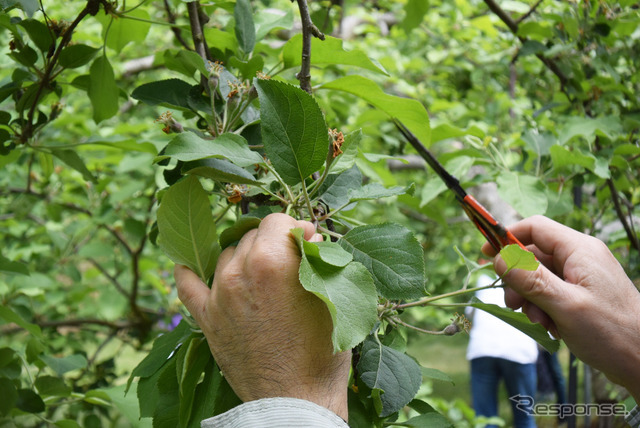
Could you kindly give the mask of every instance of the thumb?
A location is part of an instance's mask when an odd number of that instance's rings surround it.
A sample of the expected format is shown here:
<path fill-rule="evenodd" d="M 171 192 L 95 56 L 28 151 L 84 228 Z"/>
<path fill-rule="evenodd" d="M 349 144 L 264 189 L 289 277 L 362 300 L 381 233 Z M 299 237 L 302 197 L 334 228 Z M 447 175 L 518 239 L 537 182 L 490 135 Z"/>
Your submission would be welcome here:
<path fill-rule="evenodd" d="M 513 269 L 507 272 L 507 266 L 503 259 L 498 255 L 494 261 L 494 267 L 497 274 L 503 276 L 503 283 L 513 290 L 524 299 L 534 304 L 552 317 L 563 307 L 563 301 L 567 293 L 567 283 L 553 273 L 541 263 L 534 272 L 520 269 Z"/>
<path fill-rule="evenodd" d="M 195 273 L 185 266 L 176 264 L 174 268 L 174 274 L 179 298 L 185 306 L 198 322 L 205 309 L 206 303 L 210 290 L 207 286 Z"/>

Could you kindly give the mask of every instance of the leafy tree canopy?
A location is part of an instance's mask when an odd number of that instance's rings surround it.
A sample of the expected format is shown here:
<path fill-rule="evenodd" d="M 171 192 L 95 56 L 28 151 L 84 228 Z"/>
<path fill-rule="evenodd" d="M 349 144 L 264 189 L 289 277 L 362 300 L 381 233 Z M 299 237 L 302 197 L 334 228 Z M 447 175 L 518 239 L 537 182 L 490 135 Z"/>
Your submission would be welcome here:
<path fill-rule="evenodd" d="M 357 349 L 350 394 L 350 419 L 353 426 L 473 424 L 472 417 L 450 420 L 416 395 L 422 382 L 450 380 L 445 373 L 423 367 L 405 353 L 406 341 L 418 332 L 449 335 L 469 328 L 460 307 L 468 305 L 491 312 L 534 337 L 551 351 L 558 348 L 542 327 L 515 313 L 471 299 L 470 281 L 482 239 L 438 177 L 424 166 L 390 120 L 397 117 L 497 216 L 510 222 L 508 209 L 496 202 L 496 194 L 521 216 L 543 214 L 604 239 L 635 282 L 639 278 L 640 122 L 640 12 L 635 1 L 583 2 L 460 0 L 288 1 L 284 0 L 189 2 L 166 0 L 162 2 L 1 0 L 0 15 L 0 247 L 0 422 L 25 426 L 199 426 L 200 420 L 239 404 L 217 367 L 201 334 L 178 301 L 172 278 L 172 261 L 190 266 L 204 281 L 211 281 L 219 251 L 236 242 L 270 212 L 281 212 L 317 222 L 327 241 L 311 244 L 293 230 L 303 256 L 300 271 L 301 285 L 326 302 L 334 324 L 334 349 Z M 517 248 L 506 247 L 504 256 L 512 268 L 535 269 L 536 264 Z"/>

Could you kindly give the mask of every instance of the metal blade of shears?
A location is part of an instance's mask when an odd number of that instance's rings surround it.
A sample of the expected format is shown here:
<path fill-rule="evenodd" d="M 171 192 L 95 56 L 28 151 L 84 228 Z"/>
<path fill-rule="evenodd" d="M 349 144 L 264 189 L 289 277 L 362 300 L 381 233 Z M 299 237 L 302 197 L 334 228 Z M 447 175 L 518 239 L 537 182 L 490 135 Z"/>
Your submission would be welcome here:
<path fill-rule="evenodd" d="M 524 245 L 518 241 L 516 237 L 503 226 L 474 198 L 463 189 L 458 179 L 449 173 L 411 131 L 403 124 L 398 119 L 394 118 L 393 122 L 406 139 L 438 175 L 443 181 L 455 194 L 456 198 L 469 218 L 470 218 L 494 249 L 498 253 L 505 245 L 516 244 L 525 249 Z"/>

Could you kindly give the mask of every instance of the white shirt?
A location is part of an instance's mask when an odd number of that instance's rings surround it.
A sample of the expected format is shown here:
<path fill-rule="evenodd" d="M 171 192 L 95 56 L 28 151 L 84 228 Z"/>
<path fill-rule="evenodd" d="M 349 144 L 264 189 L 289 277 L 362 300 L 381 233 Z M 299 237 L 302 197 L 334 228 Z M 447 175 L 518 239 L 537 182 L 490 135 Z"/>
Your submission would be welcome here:
<path fill-rule="evenodd" d="M 345 421 L 328 409 L 312 402 L 299 399 L 279 397 L 275 398 L 266 398 L 244 403 L 220 415 L 201 421 L 201 428 L 298 428 L 302 427 L 309 428 L 349 428 Z"/>
<path fill-rule="evenodd" d="M 529 364 L 537 362 L 538 348 L 536 341 L 498 318 L 477 308 L 473 308 L 473 312 L 471 316 L 471 324 L 470 339 L 466 355 L 468 360 L 481 357 L 489 357 L 502 358 L 522 364 Z M 504 290 L 500 288 L 489 288 L 476 292 L 476 297 L 484 303 L 495 304 L 504 308 Z M 478 286 L 491 284 L 495 279 L 483 274 L 478 280 Z"/>

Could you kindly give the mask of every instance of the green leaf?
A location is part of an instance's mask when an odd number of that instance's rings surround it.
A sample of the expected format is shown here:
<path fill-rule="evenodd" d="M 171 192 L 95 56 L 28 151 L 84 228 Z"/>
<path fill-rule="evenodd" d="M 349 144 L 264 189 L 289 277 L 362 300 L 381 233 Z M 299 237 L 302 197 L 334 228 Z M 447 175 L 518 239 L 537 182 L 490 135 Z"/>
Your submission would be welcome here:
<path fill-rule="evenodd" d="M 31 40 L 42 53 L 47 53 L 53 41 L 48 27 L 43 23 L 34 19 L 27 19 L 19 22 L 18 25 L 22 26 L 27 32 Z"/>
<path fill-rule="evenodd" d="M 254 84 L 257 89 L 261 106 L 261 131 L 266 153 L 276 170 L 287 184 L 294 185 L 301 182 L 314 172 L 319 170 L 326 159 L 329 146 L 328 129 L 321 110 L 313 97 L 302 90 L 289 84 L 272 80 L 255 79 Z"/>
<path fill-rule="evenodd" d="M 160 247 L 170 259 L 176 263 L 187 266 L 192 270 L 205 282 L 213 275 L 220 250 L 217 240 L 216 228 L 211 210 L 211 206 L 207 195 L 197 178 L 193 176 L 189 176 L 170 187 L 164 195 L 157 213 L 157 217 L 159 233 L 158 242 Z"/>
<path fill-rule="evenodd" d="M 408 0 L 404 8 L 405 13 L 405 17 L 402 22 L 402 28 L 408 33 L 415 28 L 416 28 L 423 22 L 424 16 L 430 8 L 430 3 L 425 0 Z"/>
<path fill-rule="evenodd" d="M 517 211 L 521 216 L 526 217 L 545 213 L 548 205 L 548 202 L 544 186 L 537 177 L 519 174 L 511 171 L 501 172 L 496 181 L 499 195 Z"/>
<path fill-rule="evenodd" d="M 341 238 L 338 242 L 344 249 L 352 253 L 355 261 L 362 263 L 373 276 L 378 292 L 384 297 L 390 299 L 412 299 L 421 297 L 425 295 L 425 280 L 424 257 L 421 245 L 409 230 L 399 224 L 385 223 L 386 224 L 360 226 L 351 230 Z"/>
<path fill-rule="evenodd" d="M 0 416 L 7 415 L 15 405 L 18 399 L 18 392 L 16 388 L 14 383 L 10 380 L 6 378 L 0 377 L 0 391 L 2 391 L 2 400 L 0 400 Z"/>
<path fill-rule="evenodd" d="M 475 126 L 471 126 L 465 129 L 457 127 L 448 123 L 443 123 L 434 127 L 431 132 L 431 143 L 433 143 L 447 139 L 451 138 L 464 137 L 469 135 L 474 136 L 479 138 L 483 138 L 485 134 L 483 130 Z"/>
<path fill-rule="evenodd" d="M 474 296 L 471 300 L 470 306 L 486 311 L 531 337 L 535 340 L 542 346 L 550 352 L 556 352 L 559 348 L 559 341 L 551 338 L 545 328 L 539 323 L 532 323 L 524 313 L 520 312 L 515 312 L 510 309 L 501 307 L 497 305 L 484 303 Z"/>
<path fill-rule="evenodd" d="M 338 244 L 334 242 L 309 242 L 303 239 L 304 233 L 303 229 L 299 228 L 296 228 L 291 230 L 292 235 L 296 238 L 297 242 L 302 243 L 305 256 L 318 259 L 332 266 L 343 267 L 350 263 L 353 259 L 352 254 L 346 251 Z"/>
<path fill-rule="evenodd" d="M 189 95 L 193 85 L 176 78 L 151 82 L 142 85 L 138 87 L 131 93 L 131 97 L 152 106 L 159 105 L 170 108 L 173 108 L 190 111 L 191 109 L 189 102 Z"/>
<path fill-rule="evenodd" d="M 454 384 L 453 379 L 447 374 L 437 369 L 431 368 L 427 368 L 423 367 L 422 372 L 423 378 L 427 378 L 431 379 L 450 383 Z"/>
<path fill-rule="evenodd" d="M 106 393 L 109 397 L 112 404 L 130 423 L 132 428 L 151 428 L 152 424 L 150 420 L 148 419 L 141 420 L 138 401 L 135 390 L 138 385 L 134 384 L 134 394 L 127 396 L 124 392 L 126 385 L 113 386 L 108 388 L 100 389 L 99 391 Z"/>
<path fill-rule="evenodd" d="M 35 382 L 35 386 L 38 390 L 41 395 L 48 396 L 63 396 L 61 397 L 69 396 L 72 390 L 70 386 L 66 385 L 66 384 L 62 378 L 52 376 L 44 375 L 37 378 Z"/>
<path fill-rule="evenodd" d="M 93 118 L 96 123 L 99 123 L 114 116 L 118 111 L 118 95 L 120 91 L 115 81 L 114 73 L 111 65 L 107 57 L 103 55 L 94 60 L 90 68 L 90 77 L 89 86 L 87 92 L 93 108 Z"/>
<path fill-rule="evenodd" d="M 280 9 L 262 9 L 259 14 L 255 15 L 254 18 L 256 30 L 256 40 L 261 40 L 272 30 L 277 28 L 290 29 L 293 25 L 293 14 L 290 8 L 285 11 Z"/>
<path fill-rule="evenodd" d="M 532 252 L 523 249 L 517 244 L 506 245 L 500 252 L 500 255 L 506 264 L 508 270 L 515 269 L 520 269 L 529 271 L 533 271 L 537 270 L 539 263 Z"/>
<path fill-rule="evenodd" d="M 447 418 L 436 411 L 427 413 L 412 417 L 402 424 L 404 426 L 412 428 L 452 428 L 455 426 Z"/>
<path fill-rule="evenodd" d="M 374 334 L 368 336 L 363 345 L 357 367 L 361 379 L 373 392 L 374 405 L 379 416 L 386 417 L 400 410 L 412 400 L 418 391 L 422 382 L 421 369 L 413 358 L 392 348 L 382 345 Z"/>
<path fill-rule="evenodd" d="M 0 318 L 4 319 L 7 323 L 14 323 L 28 331 L 32 335 L 38 338 L 42 339 L 43 337 L 40 327 L 38 325 L 30 323 L 26 321 L 15 312 L 7 306 L 3 305 L 4 306 L 0 306 Z"/>
<path fill-rule="evenodd" d="M 193 405 L 189 421 L 189 428 L 200 428 L 200 422 L 214 414 L 216 398 L 219 398 L 219 392 L 220 386 L 224 380 L 220 372 L 211 358 L 209 364 L 205 367 L 203 380 L 195 389 Z"/>
<path fill-rule="evenodd" d="M 302 286 L 325 302 L 330 313 L 333 323 L 332 341 L 334 346 L 334 352 L 339 352 L 351 349 L 365 338 L 377 321 L 377 296 L 371 276 L 360 263 L 352 262 L 347 263 L 344 267 L 328 264 L 324 260 L 328 260 L 339 265 L 344 263 L 346 255 L 339 253 L 333 248 L 328 247 L 323 248 L 305 241 L 301 229 L 293 229 L 292 233 L 302 254 L 302 259 L 299 271 L 299 276 Z"/>
<path fill-rule="evenodd" d="M 107 407 L 111 406 L 111 399 L 109 395 L 105 392 L 100 390 L 90 390 L 89 389 L 82 400 L 90 404 L 98 405 Z"/>
<path fill-rule="evenodd" d="M 11 274 L 16 274 L 29 275 L 29 272 L 27 266 L 20 262 L 10 260 L 6 258 L 0 254 L 0 272 Z"/>
<path fill-rule="evenodd" d="M 528 148 L 538 155 L 538 157 L 548 155 L 550 149 L 555 143 L 555 138 L 552 134 L 546 133 L 541 134 L 536 132 L 532 132 L 531 130 L 527 130 L 521 137 L 526 144 Z"/>
<path fill-rule="evenodd" d="M 142 19 L 141 20 L 133 19 L 128 19 L 125 17 L 120 17 L 116 18 L 111 15 L 103 15 L 103 31 L 102 36 L 106 38 L 106 45 L 117 52 L 120 53 L 125 46 L 130 42 L 137 43 L 141 43 L 145 40 L 150 28 L 151 24 L 140 20 L 149 21 L 151 18 L 148 12 L 141 8 L 137 8 L 126 12 L 126 16 Z"/>
<path fill-rule="evenodd" d="M 352 262 L 341 268 L 330 265 L 304 256 L 301 262 L 299 274 L 301 283 L 306 290 L 316 295 L 327 304 L 333 323 L 332 339 L 335 353 L 349 350 L 362 341 L 377 321 L 377 297 L 372 278 L 365 268 L 359 263 Z"/>
<path fill-rule="evenodd" d="M 314 37 L 311 41 L 311 65 L 348 65 L 362 68 L 379 73 L 387 75 L 387 73 L 381 65 L 373 62 L 365 53 L 359 50 L 345 50 L 341 39 L 329 36 L 326 36 L 324 41 Z M 282 53 L 285 68 L 291 68 L 301 66 L 302 37 L 301 33 L 294 36 L 284 45 Z"/>
<path fill-rule="evenodd" d="M 29 18 L 31 18 L 34 14 L 34 13 L 40 9 L 40 5 L 38 1 L 39 0 L 17 0 L 15 3 L 26 13 Z"/>
<path fill-rule="evenodd" d="M 230 57 L 228 62 L 230 66 L 234 67 L 239 70 L 243 78 L 247 79 L 251 79 L 255 76 L 258 71 L 262 71 L 264 67 L 264 59 L 261 55 L 257 55 L 246 61 L 242 61 L 242 60 L 234 56 Z"/>
<path fill-rule="evenodd" d="M 187 322 L 182 320 L 175 329 L 168 333 L 162 335 L 156 338 L 153 344 L 152 350 L 147 355 L 133 370 L 128 381 L 128 388 L 135 377 L 147 378 L 155 374 L 165 363 L 173 353 L 177 346 L 181 344 L 184 339 L 190 335 L 190 328 Z"/>
<path fill-rule="evenodd" d="M 192 410 L 195 397 L 196 387 L 207 365 L 212 358 L 211 352 L 205 338 L 201 336 L 191 340 L 188 345 L 181 347 L 185 350 L 182 360 L 179 354 L 176 363 L 178 378 L 180 399 L 179 418 L 181 427 L 187 427 Z"/>
<path fill-rule="evenodd" d="M 44 402 L 40 396 L 32 390 L 28 389 L 19 389 L 17 392 L 18 394 L 16 402 L 16 407 L 25 412 L 32 413 L 39 413 L 45 411 L 45 406 Z"/>
<path fill-rule="evenodd" d="M 91 182 L 96 183 L 97 181 L 93 175 L 87 168 L 84 162 L 77 153 L 76 151 L 70 150 L 52 150 L 52 154 L 63 162 L 70 167 L 81 173 L 84 179 Z"/>
<path fill-rule="evenodd" d="M 74 354 L 64 357 L 60 357 L 60 358 L 47 355 L 40 356 L 40 359 L 45 363 L 52 369 L 60 376 L 70 371 L 80 369 L 87 367 L 88 362 L 85 356 L 80 354 Z"/>
<path fill-rule="evenodd" d="M 6 111 L 2 110 L 0 110 L 0 125 L 6 125 L 10 122 L 12 117 L 10 113 Z"/>
<path fill-rule="evenodd" d="M 165 148 L 161 155 L 157 156 L 154 163 L 170 157 L 184 162 L 208 158 L 222 158 L 227 159 L 232 162 L 241 167 L 245 167 L 260 164 L 264 164 L 264 160 L 260 154 L 250 149 L 245 138 L 239 135 L 231 133 L 222 134 L 212 140 L 206 140 L 191 132 L 183 132 L 174 137 Z"/>
<path fill-rule="evenodd" d="M 573 116 L 567 119 L 564 124 L 558 135 L 558 144 L 563 145 L 575 137 L 580 136 L 584 137 L 588 142 L 593 142 L 598 134 L 613 139 L 622 132 L 622 125 L 619 117 L 612 116 L 592 118 L 580 117 Z"/>
<path fill-rule="evenodd" d="M 54 425 L 59 428 L 82 428 L 80 424 L 74 420 L 68 419 L 64 419 L 56 421 Z"/>
<path fill-rule="evenodd" d="M 149 418 L 153 417 L 154 412 L 158 404 L 159 396 L 157 388 L 157 382 L 166 367 L 163 366 L 149 377 L 141 377 L 138 382 L 135 391 L 138 403 L 140 416 L 142 418 Z"/>
<path fill-rule="evenodd" d="M 611 176 L 607 161 L 600 158 L 596 158 L 592 153 L 585 153 L 574 147 L 567 147 L 558 145 L 554 145 L 550 149 L 551 158 L 555 167 L 559 169 L 565 167 L 573 165 L 578 165 L 595 173 L 598 177 L 607 179 Z"/>
<path fill-rule="evenodd" d="M 350 93 L 366 101 L 389 115 L 398 119 L 417 137 L 427 146 L 429 146 L 431 137 L 428 114 L 425 108 L 418 100 L 389 95 L 383 92 L 377 84 L 371 80 L 357 75 L 350 75 L 322 85 L 320 88 L 327 89 L 332 89 Z"/>
<path fill-rule="evenodd" d="M 348 198 L 350 202 L 354 202 L 364 200 L 378 199 L 406 194 L 412 195 L 416 185 L 412 184 L 406 187 L 399 186 L 395 186 L 391 188 L 387 188 L 378 183 L 369 183 L 359 188 L 349 190 Z"/>
<path fill-rule="evenodd" d="M 246 54 L 248 54 L 252 52 L 256 42 L 256 32 L 253 20 L 253 14 L 249 0 L 237 0 L 234 9 L 234 17 L 236 21 L 235 30 L 236 37 L 238 41 L 240 49 Z"/>
<path fill-rule="evenodd" d="M 32 48 L 28 45 L 24 45 L 21 49 L 13 51 L 8 55 L 19 63 L 29 68 L 33 66 L 38 59 L 38 53 Z"/>
<path fill-rule="evenodd" d="M 158 401 L 153 413 L 153 428 L 175 428 L 180 426 L 179 414 L 180 404 L 179 387 L 176 369 L 176 360 L 174 357 L 167 365 L 161 373 L 156 384 L 158 396 Z"/>
<path fill-rule="evenodd" d="M 319 190 L 320 197 L 329 207 L 334 208 L 341 207 L 349 202 L 349 197 L 350 191 L 358 189 L 362 187 L 362 175 L 359 169 L 355 165 L 352 168 L 339 174 L 332 174 L 328 175 Z"/>
<path fill-rule="evenodd" d="M 164 50 L 163 57 L 164 63 L 167 68 L 171 70 L 177 71 L 193 79 L 195 72 L 198 71 L 206 77 L 209 73 L 201 56 L 195 52 L 182 49 L 183 50 Z"/>
<path fill-rule="evenodd" d="M 230 183 L 256 185 L 262 184 L 252 175 L 246 170 L 223 159 L 217 159 L 209 158 L 185 163 L 181 169 L 182 174 L 188 175 L 199 176 L 209 178 L 222 183 Z"/>
<path fill-rule="evenodd" d="M 65 47 L 60 54 L 59 59 L 60 65 L 65 68 L 78 68 L 88 63 L 95 55 L 99 50 L 99 48 L 94 48 L 90 46 L 82 44 L 76 44 L 74 45 L 70 45 Z"/>
<path fill-rule="evenodd" d="M 243 216 L 238 219 L 234 225 L 225 229 L 220 235 L 220 245 L 222 250 L 226 249 L 227 247 L 235 244 L 249 231 L 258 227 L 261 221 L 260 218 L 249 216 Z"/>

